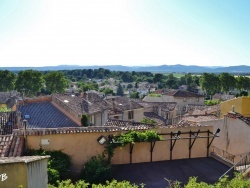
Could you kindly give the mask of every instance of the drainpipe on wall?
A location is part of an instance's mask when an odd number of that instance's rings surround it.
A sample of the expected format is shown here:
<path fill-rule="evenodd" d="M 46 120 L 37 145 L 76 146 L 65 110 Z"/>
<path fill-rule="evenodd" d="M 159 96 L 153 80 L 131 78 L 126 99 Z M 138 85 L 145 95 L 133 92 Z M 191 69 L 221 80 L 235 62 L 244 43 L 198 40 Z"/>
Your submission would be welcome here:
<path fill-rule="evenodd" d="M 27 149 L 27 137 L 26 132 L 27 120 L 23 120 L 24 134 L 25 143 L 24 141 L 25 149 L 26 151 Z"/>

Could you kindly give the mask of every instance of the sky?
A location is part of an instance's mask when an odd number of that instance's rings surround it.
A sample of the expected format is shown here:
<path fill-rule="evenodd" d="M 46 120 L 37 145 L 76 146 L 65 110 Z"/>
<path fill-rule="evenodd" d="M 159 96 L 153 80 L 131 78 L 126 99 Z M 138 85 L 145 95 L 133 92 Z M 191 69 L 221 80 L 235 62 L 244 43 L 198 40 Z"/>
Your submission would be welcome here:
<path fill-rule="evenodd" d="M 45 0 L 41 1 L 27 0 L 0 0 L 0 67 L 34 67 L 64 65 L 79 65 L 83 66 L 98 65 L 150 66 L 182 64 L 183 65 L 218 66 L 250 65 L 250 0 L 104 0 Z"/>

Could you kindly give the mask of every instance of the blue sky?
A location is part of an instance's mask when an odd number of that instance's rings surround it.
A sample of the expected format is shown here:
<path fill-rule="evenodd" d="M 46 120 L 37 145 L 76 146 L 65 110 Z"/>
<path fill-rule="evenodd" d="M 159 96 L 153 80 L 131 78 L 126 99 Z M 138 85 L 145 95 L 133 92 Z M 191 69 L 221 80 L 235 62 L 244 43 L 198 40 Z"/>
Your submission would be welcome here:
<path fill-rule="evenodd" d="M 250 65 L 250 0 L 154 0 L 95 0 L 91 1 L 83 0 L 48 0 L 38 1 L 28 0 L 24 1 L 18 0 L 0 0 L 0 67 L 15 66 L 36 66 L 69 65 L 122 65 L 129 66 L 170 65 L 176 64 L 208 66 L 219 66 Z"/>

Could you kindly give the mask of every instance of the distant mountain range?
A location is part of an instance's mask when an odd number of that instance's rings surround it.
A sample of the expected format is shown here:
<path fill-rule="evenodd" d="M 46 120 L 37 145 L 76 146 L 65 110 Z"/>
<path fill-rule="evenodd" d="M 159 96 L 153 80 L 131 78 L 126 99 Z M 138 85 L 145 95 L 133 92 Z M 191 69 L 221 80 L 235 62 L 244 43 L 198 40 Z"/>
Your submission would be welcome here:
<path fill-rule="evenodd" d="M 191 66 L 182 65 L 178 64 L 176 65 L 172 65 L 150 66 L 127 66 L 117 65 L 95 66 L 89 66 L 67 65 L 51 66 L 37 67 L 0 67 L 0 70 L 6 70 L 15 71 L 26 70 L 31 69 L 41 71 L 64 70 L 85 69 L 97 69 L 101 68 L 108 69 L 112 71 L 134 71 L 139 72 L 144 71 L 157 73 L 167 73 L 171 72 L 180 73 L 188 73 L 186 72 L 195 73 L 201 73 L 205 72 L 212 73 L 219 73 L 223 72 L 236 73 L 250 73 L 250 66 L 242 65 L 237 66 L 221 67 L 216 66 L 216 67 L 210 66 L 212 67 L 199 66 L 189 65 Z"/>

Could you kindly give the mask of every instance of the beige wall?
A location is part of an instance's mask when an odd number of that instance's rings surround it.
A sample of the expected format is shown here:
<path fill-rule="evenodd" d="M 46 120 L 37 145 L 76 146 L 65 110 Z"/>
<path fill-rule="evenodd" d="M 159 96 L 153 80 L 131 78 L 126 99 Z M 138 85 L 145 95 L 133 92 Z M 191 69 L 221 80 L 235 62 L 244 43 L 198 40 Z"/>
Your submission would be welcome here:
<path fill-rule="evenodd" d="M 140 109 L 132 109 L 134 112 L 134 119 L 128 119 L 128 115 L 129 109 L 128 111 L 124 111 L 123 115 L 123 119 L 124 121 L 128 121 L 132 120 L 136 122 L 141 122 L 144 116 L 143 112 L 144 114 L 144 109 L 142 108 Z"/>
<path fill-rule="evenodd" d="M 28 147 L 34 149 L 38 149 L 42 146 L 43 149 L 48 150 L 60 150 L 65 153 L 71 156 L 73 165 L 72 164 L 72 169 L 79 172 L 85 162 L 93 156 L 101 154 L 105 147 L 101 145 L 97 142 L 98 137 L 101 135 L 107 136 L 111 134 L 114 135 L 120 135 L 121 132 L 106 132 L 104 133 L 86 133 L 64 134 L 58 134 L 38 136 L 27 136 Z M 136 143 L 133 148 L 132 161 L 134 163 L 146 162 L 150 162 L 150 143 L 144 142 L 146 143 Z M 168 140 L 166 141 L 162 141 L 156 142 L 155 147 L 153 153 L 153 161 L 170 160 L 170 141 Z M 188 158 L 189 155 L 188 150 L 189 143 L 189 139 L 184 139 L 182 140 L 177 140 L 175 146 L 173 150 L 173 159 L 177 159 Z M 126 164 L 130 162 L 129 145 L 125 146 L 127 147 L 121 148 L 116 148 L 114 156 L 112 159 L 112 164 Z M 191 157 L 206 157 L 207 153 L 207 138 L 201 138 L 196 140 L 193 146 L 192 151 Z M 198 131 L 198 129 L 207 131 L 208 130 L 213 131 L 213 127 L 209 126 L 203 126 L 201 127 L 175 128 L 174 129 L 166 128 L 156 129 L 160 133 L 165 133 L 176 132 L 179 130 L 183 132 Z M 49 139 L 49 145 L 41 145 L 41 140 L 42 139 Z M 185 135 L 182 135 L 182 137 L 189 137 L 189 133 Z M 171 137 L 168 135 L 163 138 L 168 139 Z M 208 133 L 203 133 L 202 135 L 206 136 Z"/>
<path fill-rule="evenodd" d="M 226 116 L 225 116 L 223 121 L 221 123 L 215 124 L 214 128 L 220 128 L 221 132 L 219 133 L 220 137 L 214 141 L 214 146 L 215 146 L 228 152 L 234 155 L 239 155 L 247 153 L 250 151 L 250 141 L 249 137 L 250 133 L 250 126 L 243 121 L 239 119 L 230 118 Z"/>
<path fill-rule="evenodd" d="M 0 181 L 0 187 L 3 188 L 16 188 L 20 185 L 24 186 L 23 187 L 23 188 L 27 188 L 28 187 L 27 176 L 27 171 L 26 164 L 24 163 L 13 163 L 9 164 L 9 163 L 7 164 L 0 164 L 0 174 L 4 174 L 4 173 L 9 177 L 4 181 Z"/>

